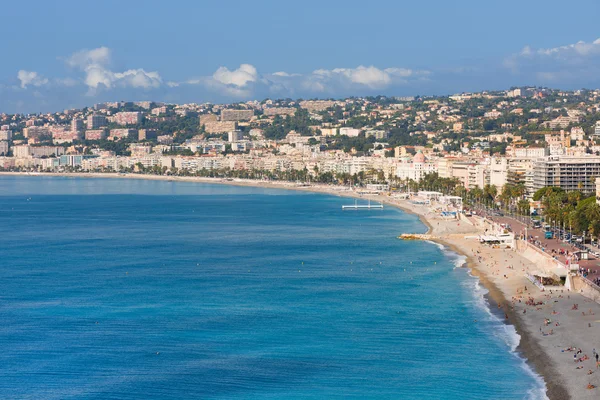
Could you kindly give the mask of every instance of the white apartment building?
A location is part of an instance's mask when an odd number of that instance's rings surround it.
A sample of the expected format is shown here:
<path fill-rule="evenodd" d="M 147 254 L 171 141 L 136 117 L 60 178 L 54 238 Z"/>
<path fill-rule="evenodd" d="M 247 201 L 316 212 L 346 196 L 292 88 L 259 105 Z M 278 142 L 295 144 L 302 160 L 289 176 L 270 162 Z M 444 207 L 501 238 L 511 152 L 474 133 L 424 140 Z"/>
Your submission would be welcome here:
<path fill-rule="evenodd" d="M 437 172 L 438 170 L 436 163 L 430 162 L 420 150 L 412 159 L 401 162 L 396 165 L 396 177 L 402 180 L 410 180 L 419 181 L 427 174 Z"/>
<path fill-rule="evenodd" d="M 336 136 L 338 133 L 338 128 L 320 128 L 321 134 L 323 136 Z"/>
<path fill-rule="evenodd" d="M 235 142 L 239 141 L 243 139 L 243 132 L 236 130 L 228 132 L 228 142 L 232 143 Z"/>
<path fill-rule="evenodd" d="M 528 147 L 524 148 L 514 148 L 512 156 L 516 158 L 536 158 L 543 157 L 549 155 L 549 150 L 544 147 Z"/>
<path fill-rule="evenodd" d="M 5 130 L 0 130 L 0 140 L 7 141 L 12 139 L 12 131 L 7 129 Z"/>
<path fill-rule="evenodd" d="M 7 141 L 0 141 L 0 156 L 4 156 L 8 155 L 9 149 L 9 145 Z"/>
<path fill-rule="evenodd" d="M 470 164 L 467 169 L 468 175 L 468 184 L 467 188 L 470 190 L 477 187 L 482 189 L 489 184 L 490 180 L 489 170 L 489 166 L 485 164 Z"/>
<path fill-rule="evenodd" d="M 339 128 L 339 134 L 343 136 L 354 137 L 358 137 L 361 131 L 362 130 L 354 128 L 346 127 L 341 127 L 343 128 Z"/>
<path fill-rule="evenodd" d="M 504 157 L 492 157 L 489 164 L 490 172 L 490 185 L 496 186 L 500 190 L 507 183 L 508 167 L 508 160 Z"/>
<path fill-rule="evenodd" d="M 546 186 L 554 186 L 559 187 L 567 191 L 575 191 L 577 190 L 588 193 L 592 193 L 596 191 L 596 178 L 600 176 L 600 156 L 584 156 L 580 157 L 572 156 L 551 156 L 535 160 L 533 167 L 533 189 L 534 191 Z"/>

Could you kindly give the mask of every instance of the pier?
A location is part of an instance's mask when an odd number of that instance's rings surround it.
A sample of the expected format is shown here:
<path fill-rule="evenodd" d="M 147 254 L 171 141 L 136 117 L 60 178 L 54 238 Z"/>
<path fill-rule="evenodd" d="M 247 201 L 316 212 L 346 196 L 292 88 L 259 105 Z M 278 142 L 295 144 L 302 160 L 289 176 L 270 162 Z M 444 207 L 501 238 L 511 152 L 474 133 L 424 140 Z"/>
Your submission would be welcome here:
<path fill-rule="evenodd" d="M 342 208 L 343 210 L 352 209 L 350 210 L 369 209 L 383 209 L 383 204 L 371 204 L 371 202 L 369 199 L 368 204 L 364 205 L 365 204 L 361 205 L 357 204 L 357 201 L 355 201 L 354 205 L 343 205 Z"/>
<path fill-rule="evenodd" d="M 398 238 L 398 239 L 407 240 L 431 240 L 436 239 L 436 237 L 432 235 L 428 234 L 401 234 Z"/>

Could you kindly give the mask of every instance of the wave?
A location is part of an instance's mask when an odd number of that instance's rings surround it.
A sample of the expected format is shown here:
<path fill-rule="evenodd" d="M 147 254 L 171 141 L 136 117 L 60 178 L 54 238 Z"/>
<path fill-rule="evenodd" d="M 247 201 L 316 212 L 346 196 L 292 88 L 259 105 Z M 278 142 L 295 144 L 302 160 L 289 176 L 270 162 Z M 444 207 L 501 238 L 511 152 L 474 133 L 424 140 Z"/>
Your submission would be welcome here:
<path fill-rule="evenodd" d="M 454 269 L 461 268 L 465 266 L 467 261 L 467 256 L 457 253 L 451 250 L 445 246 L 439 243 L 427 240 L 426 242 L 433 244 L 441 250 L 442 250 L 443 254 L 452 261 L 454 265 Z"/>

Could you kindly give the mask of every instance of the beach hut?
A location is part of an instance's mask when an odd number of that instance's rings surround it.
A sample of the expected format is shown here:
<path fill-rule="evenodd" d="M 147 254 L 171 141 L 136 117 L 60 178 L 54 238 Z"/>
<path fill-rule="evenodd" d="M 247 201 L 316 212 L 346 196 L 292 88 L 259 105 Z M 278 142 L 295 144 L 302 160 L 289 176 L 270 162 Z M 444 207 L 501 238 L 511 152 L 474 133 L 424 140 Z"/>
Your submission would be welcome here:
<path fill-rule="evenodd" d="M 443 197 L 443 193 L 439 192 L 431 191 L 420 191 L 417 193 L 417 197 L 427 201 L 437 201 L 442 195 Z"/>
<path fill-rule="evenodd" d="M 458 196 L 440 196 L 438 200 L 439 200 L 440 204 L 453 207 L 459 211 L 462 211 L 463 205 L 463 201 L 462 197 Z"/>

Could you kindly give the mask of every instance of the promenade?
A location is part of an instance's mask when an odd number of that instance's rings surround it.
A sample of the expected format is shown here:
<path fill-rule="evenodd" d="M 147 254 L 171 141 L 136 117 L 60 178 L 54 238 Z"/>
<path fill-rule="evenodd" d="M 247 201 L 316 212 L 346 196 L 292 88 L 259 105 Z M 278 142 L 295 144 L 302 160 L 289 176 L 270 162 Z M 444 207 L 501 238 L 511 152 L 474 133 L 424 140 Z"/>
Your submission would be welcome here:
<path fill-rule="evenodd" d="M 477 211 L 477 215 L 482 216 L 489 220 L 498 224 L 510 225 L 512 231 L 516 236 L 527 237 L 528 242 L 550 256 L 553 257 L 562 264 L 566 265 L 572 262 L 578 264 L 580 269 L 586 270 L 587 279 L 593 282 L 597 279 L 600 279 L 600 259 L 588 252 L 588 260 L 575 260 L 567 256 L 566 252 L 570 255 L 581 250 L 573 244 L 561 240 L 557 237 L 550 239 L 545 239 L 543 228 L 534 228 L 526 223 L 526 219 L 522 220 L 514 218 L 510 216 L 496 216 L 480 208 Z"/>

